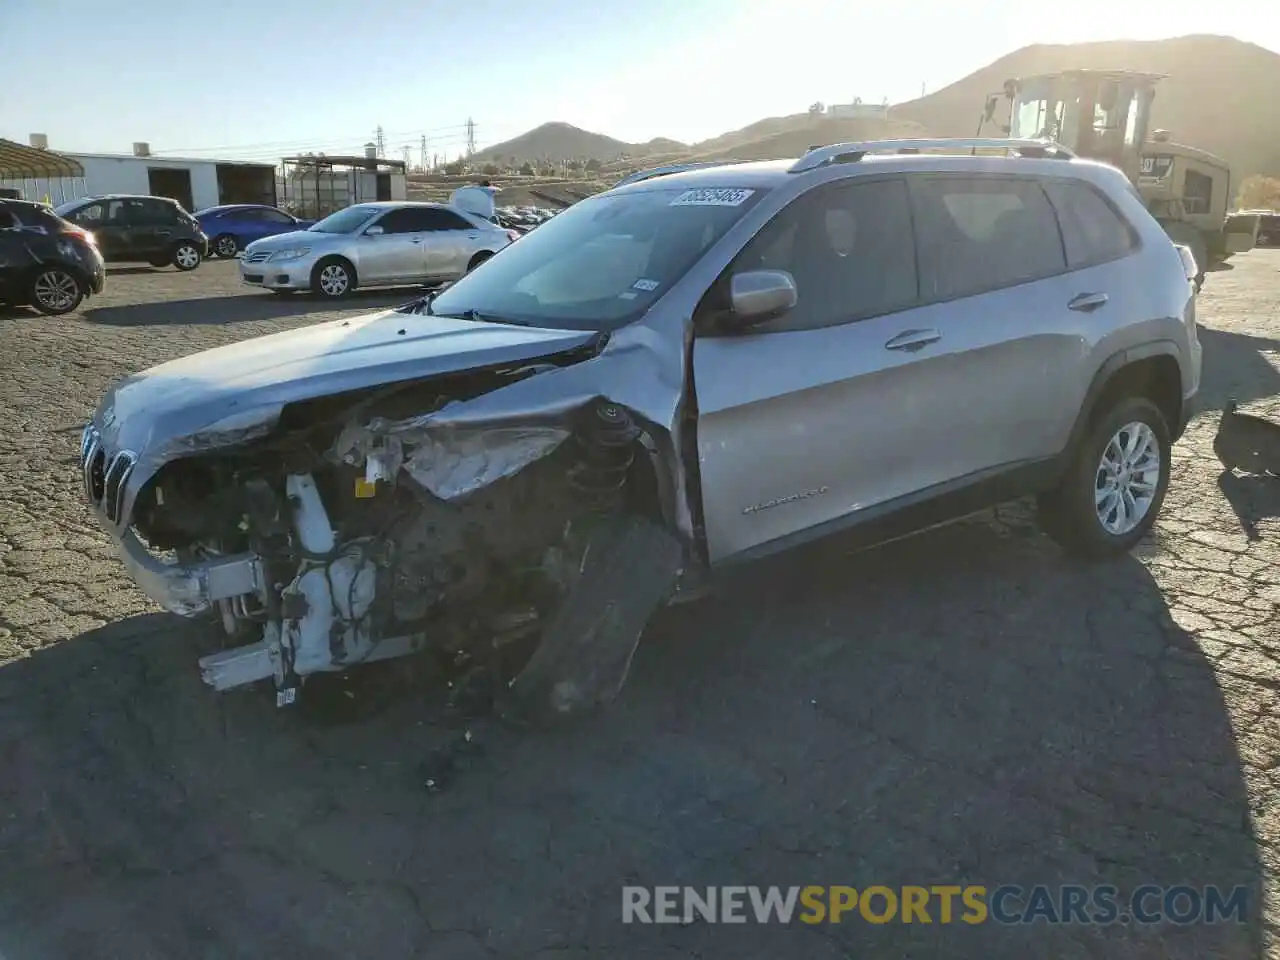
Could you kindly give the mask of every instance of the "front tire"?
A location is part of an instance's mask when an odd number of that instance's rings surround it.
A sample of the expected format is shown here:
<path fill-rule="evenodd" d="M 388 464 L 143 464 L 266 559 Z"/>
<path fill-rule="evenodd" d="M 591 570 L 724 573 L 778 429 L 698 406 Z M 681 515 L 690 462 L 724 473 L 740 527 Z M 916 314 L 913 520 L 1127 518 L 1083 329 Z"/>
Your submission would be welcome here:
<path fill-rule="evenodd" d="M 45 268 L 38 272 L 32 280 L 30 295 L 30 302 L 37 311 L 44 315 L 63 315 L 74 311 L 84 299 L 84 288 L 79 279 L 67 269 L 55 266 Z"/>
<path fill-rule="evenodd" d="M 1040 527 L 1070 555 L 1088 559 L 1099 559 L 1128 552 L 1147 534 L 1155 522 L 1167 491 L 1171 469 L 1171 441 L 1167 422 L 1157 406 L 1145 397 L 1121 398 L 1090 427 L 1072 455 L 1071 461 L 1057 487 L 1037 498 Z"/>
<path fill-rule="evenodd" d="M 222 234 L 215 238 L 212 244 L 212 250 L 215 256 L 224 259 L 234 259 L 239 251 L 239 245 L 237 240 L 232 234 Z"/>
<path fill-rule="evenodd" d="M 314 293 L 326 299 L 340 299 L 349 295 L 357 285 L 353 267 L 346 261 L 337 257 L 331 257 L 320 261 L 312 272 L 311 285 Z"/>
<path fill-rule="evenodd" d="M 172 264 L 180 271 L 187 272 L 194 270 L 199 266 L 202 260 L 201 251 L 192 243 L 183 241 L 176 244 L 173 249 L 171 259 Z"/>

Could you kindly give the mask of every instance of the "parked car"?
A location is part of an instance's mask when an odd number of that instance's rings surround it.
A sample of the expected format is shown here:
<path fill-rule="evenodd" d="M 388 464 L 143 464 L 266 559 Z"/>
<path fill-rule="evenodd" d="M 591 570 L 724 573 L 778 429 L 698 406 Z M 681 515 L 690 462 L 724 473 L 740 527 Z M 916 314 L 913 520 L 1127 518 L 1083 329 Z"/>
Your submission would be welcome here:
<path fill-rule="evenodd" d="M 1264 211 L 1259 214 L 1259 224 L 1257 245 L 1269 247 L 1280 246 L 1280 212 L 1272 211 Z"/>
<path fill-rule="evenodd" d="M 182 271 L 195 270 L 208 254 L 208 239 L 193 216 L 176 201 L 163 197 L 112 194 L 69 201 L 54 208 L 60 216 L 92 233 L 106 262 L 146 262 L 158 268 L 170 264 Z"/>
<path fill-rule="evenodd" d="M 308 289 L 325 298 L 343 298 L 359 287 L 397 286 L 454 280 L 478 266 L 519 235 L 466 211 L 440 204 L 408 202 L 368 202 L 347 207 L 304 229 L 249 243 L 240 259 L 241 280 L 282 294 Z"/>
<path fill-rule="evenodd" d="M 217 690 L 274 678 L 281 703 L 292 702 L 305 676 L 420 651 L 498 671 L 504 711 L 556 716 L 609 699 L 619 688 L 644 625 L 657 606 L 700 588 L 727 567 L 839 533 L 849 545 L 877 543 L 1021 494 L 1036 496 L 1043 530 L 1071 554 L 1093 559 L 1129 551 L 1156 522 L 1171 476 L 1171 446 L 1182 434 L 1201 383 L 1192 254 L 1171 242 L 1118 169 L 1009 141 L 958 140 L 873 143 L 818 148 L 801 158 L 672 171 L 580 201 L 443 290 L 398 309 L 243 341 L 137 373 L 112 387 L 83 435 L 82 460 L 88 499 L 138 585 L 161 606 L 187 616 L 214 608 L 234 642 L 254 641 L 202 658 L 203 678 Z M 385 206 L 340 214 L 350 244 L 377 243 L 366 231 Z M 310 235 L 294 233 L 280 248 L 302 250 Z M 997 143 L 1009 156 L 967 156 Z"/>
<path fill-rule="evenodd" d="M 251 242 L 278 234 L 307 229 L 316 221 L 299 219 L 284 211 L 268 205 L 252 204 L 233 204 L 210 207 L 197 212 L 195 216 L 205 234 L 211 238 L 210 249 L 214 256 L 232 259 Z"/>
<path fill-rule="evenodd" d="M 93 242 L 92 235 L 61 218 L 46 205 L 15 199 L 0 199 L 0 301 L 15 305 L 30 305 L 45 315 L 61 315 L 75 310 L 85 297 L 102 291 L 105 278 L 104 261 Z"/>

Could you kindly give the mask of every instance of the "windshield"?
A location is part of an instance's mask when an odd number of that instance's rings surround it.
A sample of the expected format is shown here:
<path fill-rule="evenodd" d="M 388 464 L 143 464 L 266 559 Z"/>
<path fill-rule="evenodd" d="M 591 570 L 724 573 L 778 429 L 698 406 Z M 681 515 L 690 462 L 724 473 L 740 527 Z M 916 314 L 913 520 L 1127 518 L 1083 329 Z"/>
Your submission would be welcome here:
<path fill-rule="evenodd" d="M 467 275 L 436 297 L 431 307 L 433 313 L 452 316 L 474 315 L 543 327 L 600 331 L 615 329 L 637 318 L 691 268 L 698 258 L 761 198 L 763 190 L 725 187 L 693 190 L 675 187 L 595 196 L 576 204 L 510 245 L 478 271 Z"/>
<path fill-rule="evenodd" d="M 331 214 L 308 228 L 310 231 L 337 234 L 350 233 L 358 229 L 364 224 L 381 212 L 381 208 L 360 206 L 352 206 Z"/>

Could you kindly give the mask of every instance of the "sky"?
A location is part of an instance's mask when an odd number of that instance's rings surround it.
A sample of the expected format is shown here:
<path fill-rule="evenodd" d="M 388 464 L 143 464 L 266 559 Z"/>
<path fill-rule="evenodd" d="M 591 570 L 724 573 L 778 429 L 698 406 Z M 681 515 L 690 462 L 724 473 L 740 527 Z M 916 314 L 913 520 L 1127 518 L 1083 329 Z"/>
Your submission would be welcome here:
<path fill-rule="evenodd" d="M 1063 2 L 902 0 L 871 3 L 837 0 L 415 0 L 395 5 L 339 0 L 218 0 L 202 3 L 167 0 L 0 0 L 0 136 L 25 143 L 30 132 L 46 133 L 51 149 L 128 154 L 134 141 L 148 141 L 155 154 L 271 160 L 296 152 L 359 153 L 381 125 L 388 157 L 400 157 L 408 144 L 415 163 L 425 134 L 429 153 L 456 157 L 466 144 L 466 122 L 473 119 L 478 148 L 499 142 L 555 119 L 633 142 L 662 135 L 691 143 L 766 117 L 801 112 L 813 102 L 900 102 L 946 85 L 1024 44 L 1159 38 L 1194 33 L 1229 34 L 1280 52 L 1280 6 L 1265 0 L 1074 0 Z"/>

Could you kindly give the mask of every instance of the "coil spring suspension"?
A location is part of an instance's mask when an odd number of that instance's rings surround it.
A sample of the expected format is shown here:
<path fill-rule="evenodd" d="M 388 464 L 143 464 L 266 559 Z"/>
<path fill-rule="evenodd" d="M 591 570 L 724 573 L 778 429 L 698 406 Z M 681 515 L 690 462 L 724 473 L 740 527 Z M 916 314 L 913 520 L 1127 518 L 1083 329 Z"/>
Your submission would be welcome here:
<path fill-rule="evenodd" d="M 589 509 L 595 512 L 606 512 L 619 504 L 634 457 L 634 442 L 641 432 L 628 413 L 617 405 L 605 404 L 595 408 L 581 431 L 576 434 L 580 455 L 568 478 L 569 485 L 584 498 Z"/>

